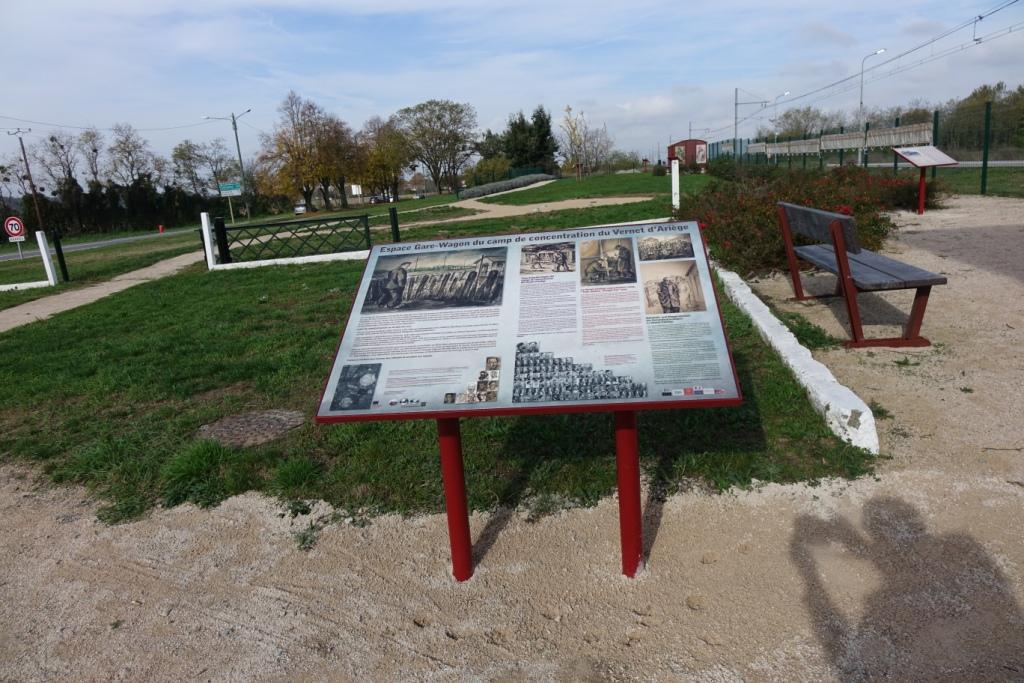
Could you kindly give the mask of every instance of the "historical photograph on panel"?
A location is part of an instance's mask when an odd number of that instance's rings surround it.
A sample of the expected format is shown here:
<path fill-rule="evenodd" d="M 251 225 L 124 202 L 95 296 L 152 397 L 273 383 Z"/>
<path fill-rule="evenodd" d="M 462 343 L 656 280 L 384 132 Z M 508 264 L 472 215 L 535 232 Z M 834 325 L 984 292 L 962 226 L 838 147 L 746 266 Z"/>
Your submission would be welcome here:
<path fill-rule="evenodd" d="M 572 357 L 560 357 L 551 352 L 540 351 L 538 342 L 522 342 L 517 344 L 513 380 L 513 403 L 524 403 L 648 398 L 648 387 L 646 383 L 635 380 L 630 375 L 620 375 L 610 370 L 594 370 L 592 363 L 574 363 Z"/>
<path fill-rule="evenodd" d="M 645 311 L 648 315 L 706 311 L 706 304 L 695 261 L 667 261 L 640 264 L 640 276 L 643 284 Z"/>
<path fill-rule="evenodd" d="M 542 274 L 556 272 L 574 272 L 576 268 L 575 247 L 574 242 L 562 242 L 549 244 L 524 246 L 521 252 L 520 275 Z"/>
<path fill-rule="evenodd" d="M 354 410 L 370 409 L 375 389 L 382 365 L 378 363 L 343 366 L 330 407 L 331 411 Z"/>
<path fill-rule="evenodd" d="M 636 283 L 636 272 L 632 244 L 632 239 L 607 239 L 584 241 L 579 244 L 579 255 L 581 284 L 586 286 Z"/>
<path fill-rule="evenodd" d="M 637 247 L 639 255 L 641 261 L 647 261 L 682 258 L 694 258 L 694 252 L 691 238 L 689 234 L 673 234 L 675 235 L 648 236 L 637 239 Z"/>
<path fill-rule="evenodd" d="M 378 258 L 361 313 L 393 312 L 475 306 L 496 306 L 502 303 L 507 251 L 506 247 L 452 250 Z"/>

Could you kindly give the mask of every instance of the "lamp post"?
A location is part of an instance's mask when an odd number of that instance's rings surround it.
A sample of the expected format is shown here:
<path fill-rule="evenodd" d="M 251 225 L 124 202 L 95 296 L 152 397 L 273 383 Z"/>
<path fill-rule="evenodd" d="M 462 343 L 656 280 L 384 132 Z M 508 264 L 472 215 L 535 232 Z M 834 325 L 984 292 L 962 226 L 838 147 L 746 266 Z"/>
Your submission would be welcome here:
<path fill-rule="evenodd" d="M 221 120 L 230 121 L 232 125 L 235 139 L 239 165 L 240 177 L 240 184 L 242 189 L 246 213 L 246 220 L 251 220 L 252 218 L 250 211 L 250 207 L 245 185 L 244 170 L 238 135 L 237 120 L 246 114 L 252 112 L 251 107 L 236 116 L 233 112 L 229 117 L 224 117 L 204 116 L 203 118 L 209 120 Z"/>
<path fill-rule="evenodd" d="M 864 126 L 864 106 L 863 99 L 864 77 L 865 64 L 867 59 L 885 52 L 885 48 L 881 48 L 865 56 L 862 60 L 862 64 L 860 74 L 859 120 L 862 130 Z M 860 151 L 861 161 L 862 165 L 866 147 L 866 131 L 864 131 L 864 142 Z"/>
<path fill-rule="evenodd" d="M 773 104 L 773 117 L 772 121 L 774 128 L 774 141 L 777 145 L 778 137 L 778 124 L 777 107 L 779 99 L 780 99 L 789 95 L 791 91 L 785 91 L 785 92 L 775 97 Z"/>

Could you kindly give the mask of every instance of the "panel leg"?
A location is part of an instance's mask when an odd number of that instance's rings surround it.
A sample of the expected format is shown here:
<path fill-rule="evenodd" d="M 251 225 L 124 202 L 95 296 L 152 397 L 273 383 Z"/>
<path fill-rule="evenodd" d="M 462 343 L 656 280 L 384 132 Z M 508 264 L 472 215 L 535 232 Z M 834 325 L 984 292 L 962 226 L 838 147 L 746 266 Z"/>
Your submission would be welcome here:
<path fill-rule="evenodd" d="M 636 413 L 632 411 L 617 411 L 615 415 L 615 429 L 619 506 L 620 535 L 622 559 L 622 571 L 625 576 L 634 578 L 642 560 L 642 536 L 641 493 Z"/>
<path fill-rule="evenodd" d="M 470 578 L 473 572 L 471 552 L 471 545 L 459 422 L 458 418 L 443 418 L 437 420 L 442 475 L 452 560 L 453 574 L 456 580 L 461 582 Z"/>

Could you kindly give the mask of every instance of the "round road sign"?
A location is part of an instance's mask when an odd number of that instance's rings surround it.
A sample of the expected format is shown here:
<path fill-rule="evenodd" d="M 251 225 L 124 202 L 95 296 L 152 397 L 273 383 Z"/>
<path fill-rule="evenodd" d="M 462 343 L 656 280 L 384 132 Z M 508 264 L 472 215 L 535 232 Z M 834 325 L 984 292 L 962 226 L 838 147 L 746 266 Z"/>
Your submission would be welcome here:
<path fill-rule="evenodd" d="M 7 235 L 13 238 L 25 236 L 25 227 L 23 221 L 19 218 L 15 216 L 11 216 L 6 219 L 4 223 L 4 229 Z"/>

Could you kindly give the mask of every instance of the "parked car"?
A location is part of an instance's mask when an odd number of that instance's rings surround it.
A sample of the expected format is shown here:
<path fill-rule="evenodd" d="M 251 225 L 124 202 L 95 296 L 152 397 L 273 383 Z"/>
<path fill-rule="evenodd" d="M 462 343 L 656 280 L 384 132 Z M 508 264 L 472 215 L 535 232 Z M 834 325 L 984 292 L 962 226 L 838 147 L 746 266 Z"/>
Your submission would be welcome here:
<path fill-rule="evenodd" d="M 415 193 L 412 198 L 415 199 L 425 199 L 425 195 L 422 193 Z"/>
<path fill-rule="evenodd" d="M 374 204 L 387 203 L 388 200 L 382 195 L 375 195 L 370 197 L 369 202 L 370 204 Z"/>
<path fill-rule="evenodd" d="M 304 203 L 299 203 L 294 206 L 294 214 L 299 215 L 306 214 L 307 208 Z"/>

